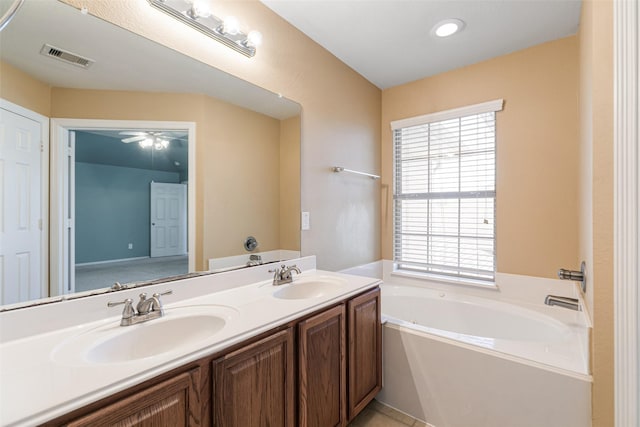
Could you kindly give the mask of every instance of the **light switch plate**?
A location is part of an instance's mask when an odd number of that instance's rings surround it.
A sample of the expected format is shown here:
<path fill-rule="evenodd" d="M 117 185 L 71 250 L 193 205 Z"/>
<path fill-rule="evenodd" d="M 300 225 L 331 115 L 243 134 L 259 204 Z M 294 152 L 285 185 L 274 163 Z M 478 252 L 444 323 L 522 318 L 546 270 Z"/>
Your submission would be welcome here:
<path fill-rule="evenodd" d="M 301 215 L 301 230 L 309 230 L 310 228 L 310 212 L 302 212 Z"/>

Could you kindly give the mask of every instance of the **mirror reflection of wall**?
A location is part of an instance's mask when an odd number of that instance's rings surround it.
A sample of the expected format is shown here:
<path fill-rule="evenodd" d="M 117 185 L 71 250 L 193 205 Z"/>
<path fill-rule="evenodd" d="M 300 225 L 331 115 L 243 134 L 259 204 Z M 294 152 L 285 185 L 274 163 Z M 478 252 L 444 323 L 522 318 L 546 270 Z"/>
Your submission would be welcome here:
<path fill-rule="evenodd" d="M 103 287 L 105 283 L 145 281 L 188 273 L 186 188 L 188 173 L 188 156 L 187 133 L 161 130 L 138 131 L 120 130 L 75 131 L 74 170 L 75 240 L 75 291 L 85 291 Z M 165 190 L 158 196 L 157 187 Z"/>
<path fill-rule="evenodd" d="M 194 191 L 188 215 L 194 215 L 193 235 L 188 242 L 191 271 L 209 271 L 212 264 L 232 267 L 245 265 L 251 255 L 242 247 L 246 237 L 253 234 L 259 242 L 256 252 L 273 253 L 276 258 L 298 257 L 300 249 L 300 109 L 299 105 L 92 16 L 83 15 L 72 7 L 56 1 L 27 0 L 0 38 L 0 98 L 19 108 L 29 110 L 47 122 L 43 127 L 48 135 L 48 120 L 100 120 L 192 123 L 195 130 L 193 164 L 187 164 L 194 178 L 185 179 L 186 169 L 177 180 L 189 182 L 188 188 Z M 47 210 L 49 201 L 45 200 L 37 216 L 42 220 L 41 274 L 34 286 L 37 290 L 0 303 L 4 304 L 30 300 L 74 291 L 67 282 L 59 286 L 53 282 L 67 280 L 60 258 L 60 250 L 52 236 L 62 220 Z M 85 218 L 92 218 L 99 203 L 83 205 L 80 200 L 77 225 L 82 235 L 74 238 L 77 264 L 85 264 L 148 256 L 137 252 L 152 243 L 138 232 L 120 237 L 117 246 L 126 253 L 86 254 Z M 45 196 L 59 185 L 55 163 L 49 172 L 49 155 L 60 156 L 46 139 L 40 161 L 43 180 L 38 189 Z M 96 61 L 86 69 L 40 54 L 45 42 Z M 89 181 L 82 177 L 92 168 L 88 160 L 76 168 L 85 186 Z M 105 281 L 95 279 L 89 287 L 109 288 L 115 280 L 105 277 Z M 101 211 L 115 213 L 116 200 L 102 203 Z M 15 209 L 16 203 L 8 201 L 4 208 Z M 102 128 L 82 129 L 93 132 Z M 121 283 L 132 279 L 118 278 Z M 103 242 L 105 253 L 109 244 Z"/>

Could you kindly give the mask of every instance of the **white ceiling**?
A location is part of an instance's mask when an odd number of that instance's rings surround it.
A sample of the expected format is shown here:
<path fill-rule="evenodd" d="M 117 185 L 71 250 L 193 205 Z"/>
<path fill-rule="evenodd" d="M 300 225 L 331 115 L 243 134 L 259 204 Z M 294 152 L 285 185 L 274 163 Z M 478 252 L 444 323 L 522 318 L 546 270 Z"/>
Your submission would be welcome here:
<path fill-rule="evenodd" d="M 475 63 L 549 41 L 575 34 L 578 29 L 581 5 L 579 0 L 338 0 L 261 0 L 264 4 L 378 87 L 384 89 Z M 467 24 L 463 31 L 448 38 L 436 38 L 430 34 L 435 24 L 449 18 L 461 19 Z"/>
<path fill-rule="evenodd" d="M 90 15 L 81 14 L 77 9 L 55 0 L 26 0 L 14 18 L 0 33 L 0 58 L 34 77 L 55 87 L 87 89 L 122 90 L 181 93 L 199 93 L 208 95 L 275 118 L 282 119 L 300 114 L 300 108 L 298 104 L 147 39 Z M 39 54 L 44 42 L 95 61 L 87 70 Z"/>

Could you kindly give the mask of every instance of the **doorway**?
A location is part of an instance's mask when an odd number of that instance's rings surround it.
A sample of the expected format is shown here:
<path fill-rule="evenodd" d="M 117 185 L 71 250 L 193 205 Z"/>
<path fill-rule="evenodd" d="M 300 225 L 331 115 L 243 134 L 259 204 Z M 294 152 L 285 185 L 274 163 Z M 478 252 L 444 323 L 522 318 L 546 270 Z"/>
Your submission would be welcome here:
<path fill-rule="evenodd" d="M 52 178 L 52 242 L 59 250 L 52 253 L 51 295 L 56 295 L 107 287 L 117 282 L 124 283 L 147 281 L 194 271 L 195 189 L 194 180 L 195 124 L 187 122 L 156 122 L 52 119 L 52 170 L 58 171 Z M 167 251 L 158 258 L 152 258 L 151 196 L 154 183 L 170 184 L 180 189 L 181 197 L 177 204 L 170 199 L 168 209 L 163 214 L 177 216 L 178 223 L 172 222 L 166 243 L 180 242 L 172 246 L 173 252 Z"/>

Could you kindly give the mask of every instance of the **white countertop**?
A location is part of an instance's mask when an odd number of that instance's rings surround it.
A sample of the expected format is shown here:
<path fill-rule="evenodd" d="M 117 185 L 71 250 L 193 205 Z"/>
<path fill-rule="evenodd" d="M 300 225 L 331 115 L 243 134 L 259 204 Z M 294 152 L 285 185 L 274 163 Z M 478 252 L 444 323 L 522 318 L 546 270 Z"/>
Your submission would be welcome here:
<path fill-rule="evenodd" d="M 4 426 L 33 425 L 47 421 L 193 361 L 220 351 L 232 345 L 380 284 L 379 279 L 347 275 L 312 269 L 304 270 L 302 275 L 294 275 L 294 284 L 275 287 L 267 280 L 233 286 L 232 282 L 250 277 L 247 272 L 229 273 L 222 277 L 215 275 L 167 283 L 144 289 L 145 293 L 173 289 L 173 295 L 164 297 L 166 314 L 164 318 L 126 327 L 119 327 L 121 309 L 108 309 L 108 317 L 73 325 L 73 314 L 61 314 L 59 303 L 33 308 L 28 317 L 22 312 L 18 317 L 34 322 L 55 322 L 67 326 L 48 330 L 31 326 L 39 333 L 27 333 L 7 340 L 4 336 L 0 349 L 0 424 Z M 154 322 L 159 322 L 192 309 L 200 312 L 210 310 L 226 318 L 226 325 L 222 330 L 191 345 L 184 346 L 153 356 L 120 363 L 100 363 L 87 361 L 73 346 L 77 339 L 96 329 L 114 331 L 118 328 L 142 328 Z M 304 299 L 280 299 L 273 296 L 273 292 L 288 286 L 301 286 L 312 277 L 330 279 L 340 278 L 345 285 L 320 297 Z M 99 296 L 74 301 L 75 307 L 83 307 L 88 304 L 106 306 L 106 300 L 120 300 L 140 293 L 138 289 Z M 215 291 L 180 300 L 180 294 L 192 294 L 207 287 L 207 280 Z M 8 313 L 0 313 L 0 321 L 8 322 L 17 320 Z M 222 280 L 229 282 L 222 286 L 213 284 Z M 79 318 L 88 318 L 85 312 L 77 314 Z M 1 330 L 6 331 L 11 327 L 6 322 Z M 262 266 L 256 270 L 264 275 Z"/>

